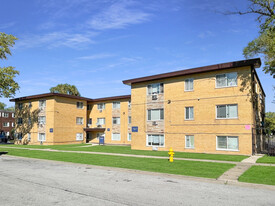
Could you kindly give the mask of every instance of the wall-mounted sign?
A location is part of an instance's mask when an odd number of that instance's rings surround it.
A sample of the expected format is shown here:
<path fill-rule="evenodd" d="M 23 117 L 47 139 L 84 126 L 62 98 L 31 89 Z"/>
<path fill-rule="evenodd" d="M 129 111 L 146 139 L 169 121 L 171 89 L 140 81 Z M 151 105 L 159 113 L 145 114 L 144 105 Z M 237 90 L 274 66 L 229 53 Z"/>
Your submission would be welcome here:
<path fill-rule="evenodd" d="M 110 128 L 107 128 L 107 131 L 110 131 Z"/>
<path fill-rule="evenodd" d="M 251 128 L 251 125 L 245 125 L 245 129 L 248 130 L 252 129 Z"/>
<path fill-rule="evenodd" d="M 49 131 L 51 133 L 53 133 L 53 128 L 50 128 Z"/>
<path fill-rule="evenodd" d="M 132 128 L 132 132 L 138 132 L 138 127 L 137 126 L 133 126 Z"/>

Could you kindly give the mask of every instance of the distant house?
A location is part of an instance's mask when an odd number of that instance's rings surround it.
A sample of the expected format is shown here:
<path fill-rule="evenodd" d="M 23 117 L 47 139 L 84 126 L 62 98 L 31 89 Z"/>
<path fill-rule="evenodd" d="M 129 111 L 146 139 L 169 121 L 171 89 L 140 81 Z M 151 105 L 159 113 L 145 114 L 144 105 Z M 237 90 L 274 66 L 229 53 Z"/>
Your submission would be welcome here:
<path fill-rule="evenodd" d="M 255 69 L 261 66 L 261 62 L 259 58 L 213 65 L 138 78 L 123 81 L 123 83 L 131 86 L 131 95 L 93 99 L 62 94 L 50 93 L 12 99 L 16 104 L 16 110 L 19 104 L 32 104 L 32 109 L 40 108 L 38 124 L 33 127 L 29 134 L 24 137 L 29 139 L 29 144 L 66 144 L 84 142 L 98 143 L 100 137 L 105 137 L 105 143 L 116 144 L 131 144 L 132 149 L 151 150 L 168 150 L 172 147 L 175 151 L 229 154 L 244 154 L 248 155 L 262 151 L 262 125 L 264 121 L 265 105 L 265 94 Z"/>
<path fill-rule="evenodd" d="M 7 137 L 7 138 L 11 138 L 12 132 L 13 127 L 14 129 L 15 121 L 15 113 L 13 111 L 1 110 L 0 111 L 0 133 L 1 133 Z"/>

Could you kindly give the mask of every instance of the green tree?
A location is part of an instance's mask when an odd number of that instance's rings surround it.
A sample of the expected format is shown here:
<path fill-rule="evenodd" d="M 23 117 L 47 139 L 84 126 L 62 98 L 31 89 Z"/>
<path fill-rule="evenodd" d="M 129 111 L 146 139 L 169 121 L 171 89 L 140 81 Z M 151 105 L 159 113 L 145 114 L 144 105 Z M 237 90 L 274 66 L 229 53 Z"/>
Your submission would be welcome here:
<path fill-rule="evenodd" d="M 75 85 L 65 84 L 58 84 L 57 86 L 50 88 L 50 92 L 55 93 L 59 93 L 71 95 L 77 96 L 81 96 L 78 90 Z"/>
<path fill-rule="evenodd" d="M 0 103 L 0 110 L 4 110 L 6 108 L 6 104 L 1 102 Z"/>
<path fill-rule="evenodd" d="M 265 116 L 265 126 L 266 132 L 267 134 L 271 134 L 271 133 L 275 134 L 275 112 L 267 112 Z"/>
<path fill-rule="evenodd" d="M 19 76 L 19 71 L 15 70 L 13 66 L 9 66 L 7 67 L 0 67 L 0 97 L 4 97 L 6 98 L 13 97 L 13 96 L 19 88 L 19 86 L 17 82 L 16 83 L 14 79 L 18 74 Z M 10 48 L 15 44 L 15 40 L 17 40 L 17 38 L 12 35 L 10 35 L 0 32 L 0 59 L 2 60 L 7 59 L 7 56 L 12 54 L 11 53 Z"/>

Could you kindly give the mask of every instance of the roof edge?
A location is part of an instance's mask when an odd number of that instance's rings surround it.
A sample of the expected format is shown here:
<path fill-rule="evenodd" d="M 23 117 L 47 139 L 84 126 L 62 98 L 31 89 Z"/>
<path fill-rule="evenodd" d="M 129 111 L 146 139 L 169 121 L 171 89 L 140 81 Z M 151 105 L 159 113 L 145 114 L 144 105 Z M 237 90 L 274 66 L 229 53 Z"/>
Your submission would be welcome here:
<path fill-rule="evenodd" d="M 131 95 L 123 95 L 119 96 L 105 97 L 101 98 L 93 99 L 90 101 L 88 102 L 96 102 L 105 101 L 112 100 L 127 99 L 131 99 Z"/>

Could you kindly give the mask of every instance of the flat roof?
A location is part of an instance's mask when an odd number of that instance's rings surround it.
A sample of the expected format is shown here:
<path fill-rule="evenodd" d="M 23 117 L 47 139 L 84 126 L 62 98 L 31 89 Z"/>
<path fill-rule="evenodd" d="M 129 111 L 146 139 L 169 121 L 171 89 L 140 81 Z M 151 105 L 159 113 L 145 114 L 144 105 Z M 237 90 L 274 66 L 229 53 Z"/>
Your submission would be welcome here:
<path fill-rule="evenodd" d="M 116 100 L 127 99 L 131 99 L 131 95 L 120 95 L 122 96 L 117 96 L 107 97 L 101 98 L 93 99 L 90 101 L 88 102 L 99 102 L 111 100 Z"/>
<path fill-rule="evenodd" d="M 260 58 L 257 58 L 253 59 L 244 60 L 229 62 L 206 66 L 177 71 L 148 76 L 137 78 L 126 80 L 123 81 L 124 84 L 130 85 L 134 83 L 137 83 L 149 81 L 162 79 L 167 78 L 180 76 L 192 74 L 207 72 L 224 69 L 234 68 L 238 67 L 247 66 L 254 66 L 254 68 L 258 68 L 261 66 L 261 62 Z"/>

